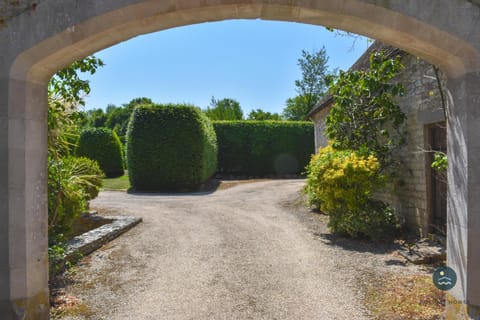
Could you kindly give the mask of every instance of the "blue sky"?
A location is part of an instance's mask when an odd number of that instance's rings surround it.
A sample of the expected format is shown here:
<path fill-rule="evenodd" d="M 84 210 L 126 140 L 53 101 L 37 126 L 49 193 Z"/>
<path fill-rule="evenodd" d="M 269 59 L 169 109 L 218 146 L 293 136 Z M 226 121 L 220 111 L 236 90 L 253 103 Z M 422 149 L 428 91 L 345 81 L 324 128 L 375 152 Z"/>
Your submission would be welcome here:
<path fill-rule="evenodd" d="M 357 39 L 356 44 L 351 37 L 336 36 L 323 27 L 296 23 L 264 21 L 258 20 L 229 20 L 229 21 L 206 23 L 171 29 L 137 37 L 94 54 L 106 63 L 95 75 L 87 77 L 90 81 L 92 91 L 86 99 L 86 109 L 105 108 L 109 104 L 121 105 L 137 97 L 148 97 L 159 103 L 176 102 L 193 104 L 203 108 L 208 106 L 213 95 L 216 99 L 233 98 L 240 102 L 245 115 L 251 110 L 259 108 L 272 112 L 281 112 L 285 105 L 286 99 L 296 95 L 294 83 L 301 75 L 297 62 L 303 48 L 308 51 L 318 50 L 325 46 L 329 57 L 329 68 L 347 69 L 368 47 L 366 38 Z"/>

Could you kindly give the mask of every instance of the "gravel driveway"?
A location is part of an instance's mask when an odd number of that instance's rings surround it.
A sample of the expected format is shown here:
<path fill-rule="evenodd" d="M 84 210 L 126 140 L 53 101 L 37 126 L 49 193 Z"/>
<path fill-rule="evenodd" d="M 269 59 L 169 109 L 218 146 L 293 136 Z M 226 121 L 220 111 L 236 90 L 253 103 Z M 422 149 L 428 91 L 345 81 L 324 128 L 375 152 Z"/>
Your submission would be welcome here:
<path fill-rule="evenodd" d="M 175 195 L 129 194 L 118 192 L 103 192 L 90 206 L 104 214 L 122 214 L 142 217 L 144 222 L 88 257 L 78 267 L 73 283 L 66 289 L 86 303 L 89 310 L 82 316 L 69 319 L 263 319 L 368 319 L 368 314 L 362 305 L 358 286 L 366 273 L 379 268 L 406 268 L 390 254 L 366 249 L 356 250 L 347 244 L 330 240 L 324 222 L 306 214 L 302 206 L 295 205 L 304 180 L 275 180 L 241 185 L 212 193 Z"/>

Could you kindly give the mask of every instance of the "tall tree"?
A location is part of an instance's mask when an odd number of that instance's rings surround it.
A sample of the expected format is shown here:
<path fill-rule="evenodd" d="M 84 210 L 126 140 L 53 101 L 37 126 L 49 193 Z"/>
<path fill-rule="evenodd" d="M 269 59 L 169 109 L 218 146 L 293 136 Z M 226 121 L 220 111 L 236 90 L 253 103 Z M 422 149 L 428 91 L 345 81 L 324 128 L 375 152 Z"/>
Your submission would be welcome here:
<path fill-rule="evenodd" d="M 248 115 L 248 120 L 259 120 L 257 121 L 266 120 L 274 120 L 278 121 L 282 120 L 281 116 L 280 115 L 276 113 L 272 113 L 264 111 L 260 109 L 255 109 L 257 110 L 252 110 Z"/>
<path fill-rule="evenodd" d="M 226 98 L 218 100 L 212 97 L 210 105 L 204 112 L 211 120 L 243 120 L 243 112 L 239 103 L 239 102 L 233 99 Z"/>
<path fill-rule="evenodd" d="M 88 121 L 86 126 L 97 127 L 104 127 L 107 117 L 106 113 L 100 108 L 96 109 L 86 111 Z"/>
<path fill-rule="evenodd" d="M 340 73 L 335 82 L 331 81 L 330 90 L 334 98 L 335 102 L 326 119 L 326 135 L 332 142 L 333 148 L 366 151 L 373 152 L 379 159 L 383 168 L 388 167 L 394 163 L 392 155 L 405 140 L 402 130 L 402 125 L 406 117 L 398 105 L 397 97 L 402 96 L 406 90 L 400 81 L 392 81 L 403 68 L 398 57 L 390 58 L 382 52 L 371 53 L 370 60 L 370 66 L 368 70 L 352 70 Z"/>
<path fill-rule="evenodd" d="M 325 48 L 323 46 L 321 50 L 310 52 L 303 50 L 297 64 L 301 70 L 302 78 L 295 81 L 297 97 L 287 99 L 287 106 L 283 109 L 283 114 L 286 119 L 293 120 L 307 120 L 307 114 L 320 100 L 324 95 L 327 89 L 326 80 L 325 80 L 327 76 L 333 73 L 328 67 L 328 61 L 329 59 Z"/>
<path fill-rule="evenodd" d="M 307 116 L 309 112 L 312 108 L 308 102 L 308 99 L 304 96 L 299 95 L 293 98 L 288 98 L 286 102 L 286 106 L 282 112 L 282 116 L 287 120 L 297 121 L 301 121 L 308 120 L 308 116 Z"/>

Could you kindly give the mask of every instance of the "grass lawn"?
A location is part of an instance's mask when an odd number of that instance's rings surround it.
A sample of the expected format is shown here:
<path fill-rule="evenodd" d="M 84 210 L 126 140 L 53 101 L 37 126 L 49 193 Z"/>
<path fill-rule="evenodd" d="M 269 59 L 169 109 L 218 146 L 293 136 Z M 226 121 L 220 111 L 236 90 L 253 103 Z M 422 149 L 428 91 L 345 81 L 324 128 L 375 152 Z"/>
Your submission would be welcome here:
<path fill-rule="evenodd" d="M 123 175 L 123 176 L 115 178 L 105 178 L 103 181 L 103 189 L 106 190 L 115 190 L 124 191 L 129 189 L 130 188 L 130 184 L 129 179 L 127 174 Z"/>

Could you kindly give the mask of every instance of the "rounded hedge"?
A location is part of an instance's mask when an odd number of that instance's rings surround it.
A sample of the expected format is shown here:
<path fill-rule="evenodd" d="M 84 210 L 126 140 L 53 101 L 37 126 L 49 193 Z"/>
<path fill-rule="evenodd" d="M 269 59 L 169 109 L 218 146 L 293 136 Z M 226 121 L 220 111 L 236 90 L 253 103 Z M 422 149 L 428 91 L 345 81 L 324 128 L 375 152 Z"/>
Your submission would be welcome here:
<path fill-rule="evenodd" d="M 89 158 L 97 161 L 100 167 L 108 178 L 117 177 L 124 174 L 122 145 L 116 133 L 110 129 L 104 128 L 89 128 L 81 132 L 78 142 L 76 151 L 76 155 Z"/>
<path fill-rule="evenodd" d="M 184 191 L 193 190 L 212 176 L 216 172 L 217 158 L 217 149 L 216 134 L 210 121 L 198 108 L 187 105 L 145 105 L 136 107 L 130 120 L 127 133 L 127 166 L 131 185 L 134 190 L 157 191 Z"/>

